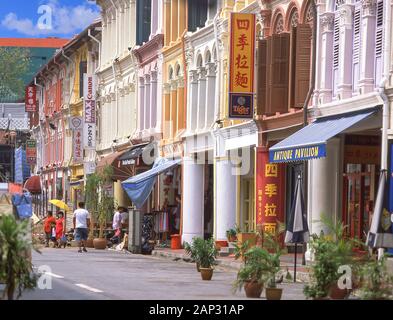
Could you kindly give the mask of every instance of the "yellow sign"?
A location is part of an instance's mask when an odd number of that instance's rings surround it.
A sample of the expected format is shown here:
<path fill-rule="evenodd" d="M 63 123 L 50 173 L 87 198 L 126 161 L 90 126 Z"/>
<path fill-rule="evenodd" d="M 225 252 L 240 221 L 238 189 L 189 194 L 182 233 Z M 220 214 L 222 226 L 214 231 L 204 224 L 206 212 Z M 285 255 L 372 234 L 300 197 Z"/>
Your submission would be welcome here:
<path fill-rule="evenodd" d="M 231 57 L 230 66 L 231 70 L 230 75 L 230 92 L 242 93 L 252 93 L 254 89 L 254 66 L 255 44 L 255 14 L 235 13 L 231 13 L 231 38 L 230 59 Z"/>

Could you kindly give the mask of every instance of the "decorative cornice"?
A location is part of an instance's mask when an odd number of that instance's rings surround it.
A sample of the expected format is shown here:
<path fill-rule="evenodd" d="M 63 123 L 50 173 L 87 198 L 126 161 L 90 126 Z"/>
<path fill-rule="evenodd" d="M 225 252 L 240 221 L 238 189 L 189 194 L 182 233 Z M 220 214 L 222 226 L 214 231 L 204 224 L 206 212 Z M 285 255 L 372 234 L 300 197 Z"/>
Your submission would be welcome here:
<path fill-rule="evenodd" d="M 213 62 L 208 62 L 210 63 L 206 63 L 207 75 L 207 76 L 212 77 L 216 76 L 217 68 L 217 64 Z"/>
<path fill-rule="evenodd" d="M 321 14 L 320 19 L 320 23 L 322 32 L 333 32 L 334 26 L 334 13 L 328 12 L 324 12 L 326 13 Z"/>
<path fill-rule="evenodd" d="M 199 80 L 204 80 L 206 78 L 207 72 L 206 68 L 204 67 L 198 67 L 198 70 Z"/>
<path fill-rule="evenodd" d="M 362 0 L 362 15 L 365 16 L 375 16 L 376 14 L 376 0 Z"/>

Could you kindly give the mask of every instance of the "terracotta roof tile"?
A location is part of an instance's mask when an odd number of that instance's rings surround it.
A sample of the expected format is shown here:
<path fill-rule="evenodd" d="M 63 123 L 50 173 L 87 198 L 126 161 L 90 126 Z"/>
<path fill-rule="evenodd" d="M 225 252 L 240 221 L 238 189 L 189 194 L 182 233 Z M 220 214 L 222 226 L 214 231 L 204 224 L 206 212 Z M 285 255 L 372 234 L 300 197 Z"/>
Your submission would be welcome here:
<path fill-rule="evenodd" d="M 0 38 L 0 46 L 15 47 L 25 47 L 56 48 L 60 48 L 64 46 L 69 40 L 68 39 L 56 38 Z"/>

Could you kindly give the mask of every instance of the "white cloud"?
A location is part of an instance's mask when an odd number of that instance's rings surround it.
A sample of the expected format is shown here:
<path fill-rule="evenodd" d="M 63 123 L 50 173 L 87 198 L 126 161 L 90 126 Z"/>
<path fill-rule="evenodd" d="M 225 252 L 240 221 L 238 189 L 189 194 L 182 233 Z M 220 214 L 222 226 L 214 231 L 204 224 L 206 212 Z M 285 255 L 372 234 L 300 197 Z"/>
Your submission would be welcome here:
<path fill-rule="evenodd" d="M 8 13 L 1 22 L 2 25 L 8 29 L 28 36 L 49 35 L 72 35 L 77 33 L 89 25 L 93 20 L 99 16 L 99 12 L 96 6 L 92 6 L 91 4 L 82 4 L 74 7 L 70 6 L 61 5 L 58 0 L 50 0 L 41 3 L 44 5 L 49 5 L 52 10 L 52 23 L 49 29 L 40 28 L 38 22 L 41 15 L 37 13 L 35 21 L 31 19 L 19 17 L 13 12 Z"/>

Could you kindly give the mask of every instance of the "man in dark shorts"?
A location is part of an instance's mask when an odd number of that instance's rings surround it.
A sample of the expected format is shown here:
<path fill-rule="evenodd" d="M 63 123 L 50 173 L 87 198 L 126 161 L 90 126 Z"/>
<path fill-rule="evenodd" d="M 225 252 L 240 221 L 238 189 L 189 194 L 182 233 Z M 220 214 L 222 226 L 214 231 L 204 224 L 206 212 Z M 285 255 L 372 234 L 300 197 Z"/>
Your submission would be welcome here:
<path fill-rule="evenodd" d="M 74 211 L 73 224 L 75 232 L 75 240 L 78 241 L 78 245 L 79 249 L 78 252 L 81 253 L 82 251 L 82 246 L 83 248 L 83 252 L 87 252 L 86 248 L 85 247 L 85 243 L 88 237 L 88 229 L 90 226 L 90 220 L 89 213 L 85 208 L 84 210 L 85 205 L 84 202 L 79 202 L 78 205 L 78 209 Z"/>

